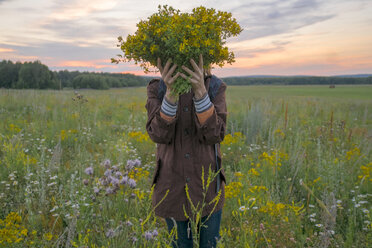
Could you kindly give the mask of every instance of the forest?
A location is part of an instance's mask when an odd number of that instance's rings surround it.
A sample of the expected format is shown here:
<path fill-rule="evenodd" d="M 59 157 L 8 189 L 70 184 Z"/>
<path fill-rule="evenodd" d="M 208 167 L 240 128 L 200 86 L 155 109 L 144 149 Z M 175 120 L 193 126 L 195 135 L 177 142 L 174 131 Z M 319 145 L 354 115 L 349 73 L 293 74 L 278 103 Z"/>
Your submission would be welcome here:
<path fill-rule="evenodd" d="M 89 88 L 92 89 L 103 89 L 127 87 L 140 86 L 146 86 L 152 77 L 142 77 L 131 74 L 115 73 L 91 72 L 70 71 L 66 70 L 58 71 L 52 71 L 45 65 L 39 61 L 29 62 L 13 62 L 9 60 L 4 60 L 0 62 L 0 88 L 29 89 L 62 89 L 66 88 L 83 89 Z M 229 85 L 327 85 L 356 84 L 372 84 L 372 75 L 333 76 L 324 77 L 314 76 L 254 76 L 232 77 L 227 77 L 222 79 Z"/>
<path fill-rule="evenodd" d="M 104 89 L 135 86 L 145 86 L 148 82 L 146 78 L 136 76 L 132 74 L 110 73 L 85 72 L 62 70 L 64 71 L 52 71 L 45 65 L 38 61 L 21 63 L 3 60 L 0 64 L 0 88 L 31 89 L 57 89 L 70 88 L 79 89 L 83 88 L 100 89 Z"/>

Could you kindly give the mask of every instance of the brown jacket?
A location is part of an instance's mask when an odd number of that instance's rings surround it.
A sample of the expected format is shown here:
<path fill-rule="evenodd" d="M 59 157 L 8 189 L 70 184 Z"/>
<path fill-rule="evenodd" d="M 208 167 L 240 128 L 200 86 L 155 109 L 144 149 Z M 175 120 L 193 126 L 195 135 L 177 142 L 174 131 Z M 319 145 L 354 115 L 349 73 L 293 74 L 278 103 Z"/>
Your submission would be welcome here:
<path fill-rule="evenodd" d="M 188 216 L 192 217 L 190 204 L 186 196 L 185 186 L 188 184 L 190 198 L 195 206 L 199 203 L 199 207 L 203 199 L 202 178 L 202 167 L 204 167 L 205 179 L 205 183 L 208 173 L 208 169 L 210 165 L 212 170 L 216 171 L 215 151 L 214 144 L 219 143 L 223 140 L 225 132 L 227 111 L 225 99 L 226 84 L 222 82 L 218 89 L 217 93 L 212 100 L 213 106 L 213 111 L 209 117 L 201 124 L 194 107 L 192 92 L 184 94 L 179 97 L 177 113 L 174 119 L 169 121 L 162 117 L 160 109 L 162 102 L 158 97 L 160 80 L 154 79 L 147 85 L 147 100 L 146 107 L 148 115 L 146 126 L 147 131 L 151 139 L 157 144 L 156 161 L 156 168 L 153 177 L 152 182 L 155 186 L 152 201 L 153 207 L 157 206 L 155 210 L 155 215 L 165 218 L 173 217 L 177 221 L 187 220 L 184 211 L 183 205 Z M 223 208 L 225 197 L 224 187 L 226 182 L 224 169 L 221 164 L 221 153 L 218 144 L 218 160 L 221 171 L 220 175 L 221 179 L 221 197 L 214 211 L 215 212 Z M 207 205 L 216 195 L 216 178 L 210 185 L 205 201 L 207 204 L 202 213 L 202 217 L 210 213 L 213 209 L 214 204 Z M 208 92 L 211 79 L 208 78 L 204 83 Z M 169 190 L 168 194 L 160 204 L 159 203 L 166 194 L 167 190 Z"/>

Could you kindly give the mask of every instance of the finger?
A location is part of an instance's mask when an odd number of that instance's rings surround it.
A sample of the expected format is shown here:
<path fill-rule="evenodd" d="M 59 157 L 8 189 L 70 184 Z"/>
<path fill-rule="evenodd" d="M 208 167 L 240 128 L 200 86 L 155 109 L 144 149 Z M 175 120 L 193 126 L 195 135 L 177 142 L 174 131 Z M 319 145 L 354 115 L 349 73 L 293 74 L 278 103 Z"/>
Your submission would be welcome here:
<path fill-rule="evenodd" d="M 184 73 L 180 73 L 180 76 L 183 78 L 188 80 L 188 78 Z"/>
<path fill-rule="evenodd" d="M 158 56 L 157 62 L 157 66 L 161 74 L 163 73 L 163 69 L 161 64 L 161 60 Z"/>
<path fill-rule="evenodd" d="M 164 74 L 168 74 L 167 73 L 171 64 L 171 59 L 168 59 L 168 60 L 163 70 Z"/>
<path fill-rule="evenodd" d="M 196 74 L 191 70 L 185 66 L 182 66 L 183 71 L 184 70 L 192 76 L 196 76 Z"/>
<path fill-rule="evenodd" d="M 168 73 L 166 74 L 171 76 L 177 67 L 177 66 L 175 63 L 168 72 Z"/>
<path fill-rule="evenodd" d="M 177 72 L 175 76 L 171 78 L 170 82 L 169 80 L 169 85 L 170 85 L 180 76 L 180 72 Z"/>
<path fill-rule="evenodd" d="M 202 72 L 203 68 L 203 59 L 202 54 L 200 54 L 199 59 L 199 68 Z"/>
<path fill-rule="evenodd" d="M 200 75 L 200 70 L 198 66 L 193 59 L 190 59 L 190 62 L 193 67 L 196 73 L 197 71 Z"/>

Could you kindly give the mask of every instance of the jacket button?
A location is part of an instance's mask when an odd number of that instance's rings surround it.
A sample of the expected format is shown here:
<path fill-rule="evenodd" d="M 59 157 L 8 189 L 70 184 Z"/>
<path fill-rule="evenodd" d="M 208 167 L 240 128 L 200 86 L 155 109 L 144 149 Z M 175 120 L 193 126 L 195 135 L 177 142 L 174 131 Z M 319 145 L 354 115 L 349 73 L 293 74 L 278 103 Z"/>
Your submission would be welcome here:
<path fill-rule="evenodd" d="M 186 178 L 186 182 L 190 182 L 191 179 L 188 177 Z"/>
<path fill-rule="evenodd" d="M 189 135 L 189 131 L 186 127 L 184 130 L 184 135 Z"/>
<path fill-rule="evenodd" d="M 186 159 L 190 158 L 190 154 L 188 153 L 186 153 L 185 156 L 185 158 L 188 158 Z"/>
<path fill-rule="evenodd" d="M 188 107 L 185 106 L 183 109 L 184 112 L 188 112 Z"/>

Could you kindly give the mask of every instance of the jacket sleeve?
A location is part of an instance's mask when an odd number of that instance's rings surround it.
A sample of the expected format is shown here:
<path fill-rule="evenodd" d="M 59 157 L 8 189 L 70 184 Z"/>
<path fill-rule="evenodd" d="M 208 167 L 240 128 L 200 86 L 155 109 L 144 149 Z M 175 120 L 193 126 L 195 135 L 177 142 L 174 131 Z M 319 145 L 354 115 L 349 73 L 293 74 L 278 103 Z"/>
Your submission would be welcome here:
<path fill-rule="evenodd" d="M 216 96 L 215 97 L 212 102 L 214 108 L 212 113 L 202 125 L 199 121 L 199 117 L 195 116 L 195 121 L 197 132 L 198 137 L 201 142 L 212 145 L 223 141 L 225 135 L 226 125 L 227 110 L 225 98 L 225 91 L 227 87 L 225 83 L 221 83 Z"/>
<path fill-rule="evenodd" d="M 148 120 L 147 118 L 146 129 L 150 137 L 155 143 L 166 144 L 170 144 L 175 134 L 175 127 L 177 119 L 177 115 L 170 121 L 165 119 L 161 117 L 160 113 L 161 107 L 162 102 L 158 98 L 158 84 L 159 80 L 152 80 L 147 87 L 147 101 L 145 106 L 147 110 Z"/>

